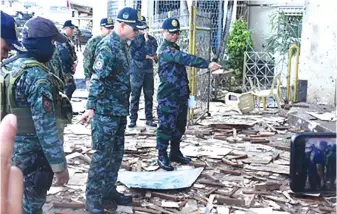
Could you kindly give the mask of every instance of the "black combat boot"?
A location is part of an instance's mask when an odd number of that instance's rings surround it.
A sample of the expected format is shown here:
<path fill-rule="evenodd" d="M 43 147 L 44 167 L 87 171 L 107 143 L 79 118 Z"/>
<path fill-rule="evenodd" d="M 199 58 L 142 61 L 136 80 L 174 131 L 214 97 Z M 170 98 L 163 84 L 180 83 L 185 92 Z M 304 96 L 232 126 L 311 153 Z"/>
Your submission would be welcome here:
<path fill-rule="evenodd" d="M 86 200 L 86 207 L 87 211 L 91 214 L 104 214 L 104 209 L 102 205 L 98 202 L 93 202 Z"/>
<path fill-rule="evenodd" d="M 131 121 L 128 126 L 128 128 L 134 128 L 136 126 L 136 122 Z"/>
<path fill-rule="evenodd" d="M 152 121 L 148 120 L 150 121 L 146 121 L 146 125 L 152 127 L 157 127 L 157 124 Z"/>
<path fill-rule="evenodd" d="M 103 203 L 105 206 L 114 205 L 114 204 L 117 205 L 129 206 L 131 205 L 133 200 L 132 201 L 132 196 L 128 196 L 123 194 L 116 191 L 108 196 L 103 198 Z"/>
<path fill-rule="evenodd" d="M 169 159 L 166 151 L 159 151 L 158 155 L 158 159 L 157 161 L 159 166 L 163 169 L 167 171 L 173 171 L 174 169 L 170 163 L 170 160 Z"/>
<path fill-rule="evenodd" d="M 184 164 L 189 164 L 192 160 L 190 158 L 183 156 L 182 152 L 178 149 L 178 150 L 171 149 L 170 156 L 170 161 L 179 163 Z"/>

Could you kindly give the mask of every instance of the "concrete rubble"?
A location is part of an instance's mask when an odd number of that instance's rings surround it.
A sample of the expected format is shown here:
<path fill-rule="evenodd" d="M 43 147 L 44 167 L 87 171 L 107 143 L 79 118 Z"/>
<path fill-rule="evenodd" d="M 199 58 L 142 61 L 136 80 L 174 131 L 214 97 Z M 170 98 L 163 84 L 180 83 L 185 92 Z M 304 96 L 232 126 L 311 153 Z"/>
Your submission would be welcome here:
<path fill-rule="evenodd" d="M 188 126 L 181 147 L 183 153 L 194 160 L 189 166 L 173 164 L 176 169 L 181 170 L 200 167 L 205 167 L 196 181 L 190 188 L 166 191 L 157 191 L 141 189 L 129 189 L 118 182 L 118 191 L 133 195 L 134 199 L 134 206 L 119 206 L 115 208 L 107 209 L 107 213 L 139 213 L 167 214 L 186 213 L 195 214 L 200 213 L 239 214 L 243 213 L 258 214 L 276 214 L 296 213 L 300 214 L 323 213 L 335 213 L 336 197 L 308 196 L 296 196 L 291 191 L 289 185 L 290 138 L 295 133 L 303 131 L 288 124 L 286 118 L 275 114 L 273 110 L 269 110 L 263 114 L 238 115 L 222 103 L 211 103 L 210 116 L 199 121 L 196 125 Z M 75 116 L 73 125 L 68 126 L 65 131 L 65 150 L 67 157 L 70 174 L 70 182 L 64 187 L 53 187 L 48 191 L 47 203 L 43 209 L 48 213 L 85 213 L 85 188 L 92 151 L 91 147 L 90 128 L 75 123 L 79 116 Z M 155 130 L 139 125 L 136 129 L 126 131 L 125 155 L 123 161 L 121 171 L 161 171 L 156 162 L 157 155 L 155 147 Z"/>

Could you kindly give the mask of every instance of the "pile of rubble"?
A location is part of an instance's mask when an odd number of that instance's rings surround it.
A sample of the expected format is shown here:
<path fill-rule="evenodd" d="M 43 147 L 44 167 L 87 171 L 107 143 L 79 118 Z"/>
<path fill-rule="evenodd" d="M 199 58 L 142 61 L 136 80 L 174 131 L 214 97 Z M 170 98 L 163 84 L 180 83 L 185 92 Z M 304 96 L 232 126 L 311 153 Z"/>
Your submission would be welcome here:
<path fill-rule="evenodd" d="M 292 193 L 289 187 L 290 138 L 294 133 L 302 131 L 289 126 L 285 118 L 271 113 L 262 115 L 239 115 L 231 113 L 222 103 L 212 103 L 211 117 L 201 120 L 198 124 L 188 127 L 181 146 L 182 152 L 193 159 L 191 164 L 187 166 L 173 164 L 177 171 L 181 171 L 181 181 L 191 169 L 200 169 L 201 173 L 197 175 L 196 180 L 189 188 L 165 190 L 160 185 L 152 190 L 141 188 L 127 188 L 123 183 L 122 174 L 126 172 L 153 172 L 158 173 L 163 171 L 158 166 L 156 162 L 157 154 L 155 147 L 155 130 L 139 127 L 135 129 L 126 131 L 125 148 L 125 154 L 120 172 L 120 180 L 118 184 L 118 191 L 134 196 L 134 206 L 118 206 L 117 210 L 108 208 L 107 213 L 150 213 L 157 214 L 164 213 L 168 214 L 185 213 L 217 213 L 221 214 L 234 213 L 301 213 L 334 213 L 335 209 L 336 197 L 326 198 L 317 195 L 297 196 Z M 66 127 L 65 147 L 71 179 L 66 187 L 52 187 L 48 193 L 47 203 L 43 209 L 48 213 L 84 213 L 85 199 L 85 188 L 92 151 L 91 149 L 90 128 L 77 124 Z M 178 182 L 173 179 L 166 182 Z"/>

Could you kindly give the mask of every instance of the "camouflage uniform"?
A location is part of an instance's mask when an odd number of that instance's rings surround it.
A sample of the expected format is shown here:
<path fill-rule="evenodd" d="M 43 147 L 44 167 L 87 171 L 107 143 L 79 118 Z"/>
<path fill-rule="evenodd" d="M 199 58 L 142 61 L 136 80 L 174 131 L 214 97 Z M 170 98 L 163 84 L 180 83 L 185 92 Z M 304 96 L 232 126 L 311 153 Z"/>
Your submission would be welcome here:
<path fill-rule="evenodd" d="M 59 54 L 58 49 L 55 49 L 54 53 L 51 60 L 47 63 L 47 65 L 49 68 L 51 73 L 55 74 L 58 77 L 65 83 L 64 75 L 63 71 L 62 62 Z"/>
<path fill-rule="evenodd" d="M 159 154 L 166 155 L 166 149 L 167 151 L 169 140 L 171 143 L 171 153 L 180 152 L 180 142 L 185 130 L 187 119 L 188 102 L 189 94 L 188 78 L 185 66 L 190 66 L 202 68 L 207 68 L 210 62 L 204 59 L 182 52 L 177 44 L 164 40 L 158 50 L 159 69 L 158 71 L 160 79 L 160 83 L 157 96 L 158 102 L 157 112 L 158 114 L 159 126 L 157 130 L 157 144 L 156 148 L 159 150 Z"/>
<path fill-rule="evenodd" d="M 141 93 L 142 87 L 144 92 L 145 104 L 145 112 L 147 121 L 152 121 L 153 119 L 152 111 L 153 105 L 154 82 L 153 71 L 153 60 L 149 59 L 146 59 L 146 55 L 151 56 L 155 56 L 158 46 L 155 38 L 149 35 L 149 40 L 145 41 L 144 35 L 139 34 L 136 40 L 132 41 L 131 46 L 131 87 L 132 91 L 131 94 L 130 115 L 130 119 L 131 123 L 135 123 L 138 117 L 139 101 Z"/>
<path fill-rule="evenodd" d="M 117 34 L 114 32 L 102 39 L 96 52 L 97 57 L 94 63 L 94 72 L 91 78 L 91 82 L 89 90 L 87 109 L 94 109 L 95 113 L 91 123 L 92 129 L 92 146 L 95 152 L 92 156 L 92 160 L 88 175 L 88 180 L 86 190 L 87 207 L 92 212 L 102 213 L 98 210 L 102 207 L 103 199 L 113 198 L 117 193 L 115 184 L 117 180 L 118 171 L 122 161 L 124 150 L 124 136 L 127 120 L 129 105 L 129 97 L 131 89 L 130 85 L 129 66 L 129 54 L 126 41 L 121 40 Z"/>
<path fill-rule="evenodd" d="M 60 55 L 60 57 L 62 64 L 65 81 L 66 82 L 65 89 L 65 93 L 70 100 L 71 98 L 73 93 L 76 89 L 76 86 L 73 75 L 74 73 L 72 69 L 73 66 L 77 60 L 77 56 L 76 54 L 74 45 L 70 39 L 65 43 L 56 43 L 56 46 Z"/>
<path fill-rule="evenodd" d="M 84 56 L 83 61 L 84 73 L 86 80 L 90 80 L 91 76 L 93 72 L 93 66 L 95 59 L 95 52 L 97 47 L 100 42 L 104 37 L 102 35 L 91 38 L 87 43 L 83 54 Z"/>
<path fill-rule="evenodd" d="M 73 35 L 74 41 L 74 43 L 76 47 L 76 51 L 81 50 L 79 51 L 83 50 L 81 48 L 80 36 L 82 35 L 80 30 L 77 28 L 75 28 L 74 33 L 74 37 Z"/>
<path fill-rule="evenodd" d="M 57 83 L 48 72 L 48 68 L 39 66 L 26 67 L 21 75 L 13 84 L 12 96 L 16 107 L 11 109 L 11 113 L 17 114 L 18 120 L 18 131 L 15 140 L 13 158 L 13 164 L 20 168 L 24 174 L 24 191 L 23 204 L 24 214 L 42 213 L 42 207 L 46 199 L 46 194 L 51 185 L 54 172 L 61 172 L 67 167 L 66 160 L 63 148 L 63 133 L 58 130 L 57 123 L 56 112 L 58 109 L 56 96 L 58 95 Z M 11 78 L 21 74 L 18 72 L 22 69 L 22 65 L 34 58 L 19 58 L 10 64 Z M 30 113 L 23 114 L 27 109 Z"/>

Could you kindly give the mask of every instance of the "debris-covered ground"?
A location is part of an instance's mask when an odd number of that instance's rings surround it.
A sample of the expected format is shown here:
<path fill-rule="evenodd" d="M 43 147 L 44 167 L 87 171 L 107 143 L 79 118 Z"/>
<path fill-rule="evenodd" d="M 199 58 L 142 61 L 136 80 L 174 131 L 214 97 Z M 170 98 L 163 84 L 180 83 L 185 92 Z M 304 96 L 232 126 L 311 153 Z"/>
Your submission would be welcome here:
<path fill-rule="evenodd" d="M 176 170 L 188 170 L 192 168 L 203 168 L 200 175 L 190 188 L 176 190 L 158 191 L 142 189 L 130 189 L 118 182 L 118 191 L 135 196 L 133 206 L 119 206 L 116 211 L 108 208 L 107 213 L 164 213 L 168 214 L 183 213 L 256 213 L 260 214 L 283 213 L 335 213 L 335 198 L 313 196 L 296 196 L 290 191 L 289 183 L 290 138 L 294 133 L 302 131 L 288 125 L 286 119 L 272 112 L 254 115 L 239 115 L 233 112 L 222 103 L 211 103 L 211 116 L 200 121 L 195 125 L 188 127 L 181 146 L 183 153 L 193 159 L 192 165 L 184 166 L 174 164 Z M 44 208 L 47 213 L 84 213 L 85 189 L 91 154 L 90 128 L 75 123 L 66 128 L 65 146 L 70 174 L 70 181 L 66 187 L 52 187 L 48 193 L 47 203 Z M 126 131 L 126 137 L 125 154 L 120 172 L 127 171 L 137 172 L 142 171 L 161 171 L 156 162 L 157 155 L 155 147 L 155 129 L 148 129 L 140 124 L 135 129 Z M 75 122 L 77 121 L 79 116 L 75 117 Z"/>

